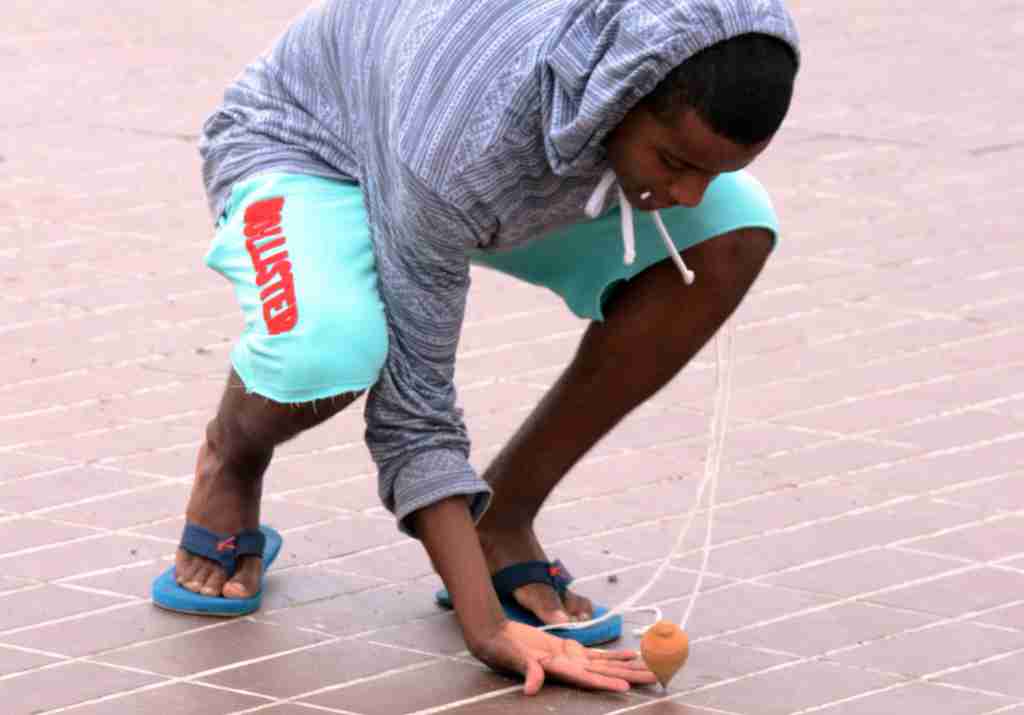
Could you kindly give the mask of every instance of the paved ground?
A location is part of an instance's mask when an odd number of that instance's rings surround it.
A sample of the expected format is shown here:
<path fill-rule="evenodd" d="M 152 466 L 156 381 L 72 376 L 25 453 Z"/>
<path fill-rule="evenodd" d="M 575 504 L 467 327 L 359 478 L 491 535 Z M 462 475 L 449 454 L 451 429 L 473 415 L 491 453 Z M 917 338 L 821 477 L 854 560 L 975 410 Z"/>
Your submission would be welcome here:
<path fill-rule="evenodd" d="M 268 715 L 451 713 L 734 714 L 1024 713 L 1024 328 L 1024 250 L 1019 223 L 1024 197 L 1015 166 L 1024 159 L 1024 4 L 1004 0 L 966 15 L 959 4 L 916 0 L 795 4 L 807 54 L 792 119 L 756 172 L 771 187 L 787 229 L 784 244 L 738 318 L 736 389 L 709 577 L 691 622 L 693 658 L 667 694 L 647 688 L 626 696 L 585 694 L 553 686 L 531 701 L 465 656 L 452 618 L 431 605 L 436 580 L 418 545 L 401 537 L 377 502 L 357 409 L 288 446 L 271 470 L 265 516 L 285 532 L 286 544 L 259 616 L 229 623 L 173 616 L 151 607 L 147 584 L 172 555 L 199 434 L 216 401 L 239 320 L 226 284 L 199 265 L 210 232 L 197 173 L 196 131 L 226 82 L 303 4 L 303 0 L 174 2 L 7 0 L 0 55 L 0 272 L 2 283 L 0 421 L 0 699 L 4 713 L 264 713 Z M 710 353 L 611 436 L 572 474 L 543 518 L 544 539 L 584 580 L 583 591 L 611 603 L 630 595 L 667 552 L 700 474 L 714 374 Z M 481 273 L 476 282 L 458 370 L 463 398 L 483 463 L 554 378 L 583 326 L 545 294 Z M 696 535 L 650 597 L 679 619 L 697 567 Z"/>

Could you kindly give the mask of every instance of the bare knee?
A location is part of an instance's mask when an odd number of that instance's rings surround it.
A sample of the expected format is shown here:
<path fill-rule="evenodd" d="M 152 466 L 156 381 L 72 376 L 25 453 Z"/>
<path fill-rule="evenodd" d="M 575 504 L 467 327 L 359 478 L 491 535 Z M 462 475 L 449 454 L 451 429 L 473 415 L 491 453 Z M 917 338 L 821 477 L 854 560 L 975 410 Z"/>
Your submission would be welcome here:
<path fill-rule="evenodd" d="M 704 242 L 687 251 L 687 259 L 693 262 L 695 271 L 706 280 L 741 296 L 748 290 L 765 265 L 774 245 L 774 235 L 770 230 L 759 228 L 746 228 L 723 234 Z"/>
<path fill-rule="evenodd" d="M 233 373 L 224 399 L 216 416 L 207 426 L 206 439 L 208 445 L 225 463 L 247 471 L 265 469 L 276 447 L 305 431 L 322 423 L 335 415 L 356 400 L 363 393 L 353 392 L 308 402 L 292 404 L 276 402 L 258 394 L 247 392 L 238 377 Z"/>

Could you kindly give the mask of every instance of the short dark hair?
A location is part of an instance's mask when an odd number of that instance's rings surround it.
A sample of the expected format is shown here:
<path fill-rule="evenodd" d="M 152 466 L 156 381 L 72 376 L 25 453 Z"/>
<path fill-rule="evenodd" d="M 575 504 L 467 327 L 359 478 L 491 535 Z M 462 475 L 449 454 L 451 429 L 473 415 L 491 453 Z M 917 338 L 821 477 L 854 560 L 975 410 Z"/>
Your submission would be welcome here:
<path fill-rule="evenodd" d="M 789 108 L 797 67 L 796 54 L 786 42 L 768 35 L 752 33 L 737 36 L 711 46 L 690 57 L 672 71 L 644 100 L 658 118 L 669 121 L 675 114 L 693 108 L 715 133 L 738 144 L 750 146 L 768 139 L 777 131 Z"/>

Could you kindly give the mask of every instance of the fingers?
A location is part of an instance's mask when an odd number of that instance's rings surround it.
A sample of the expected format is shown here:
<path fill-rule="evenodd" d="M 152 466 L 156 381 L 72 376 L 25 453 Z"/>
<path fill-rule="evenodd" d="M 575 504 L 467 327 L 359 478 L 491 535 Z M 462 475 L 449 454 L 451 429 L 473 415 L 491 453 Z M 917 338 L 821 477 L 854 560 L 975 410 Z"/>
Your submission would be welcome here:
<path fill-rule="evenodd" d="M 544 667 L 536 660 L 531 658 L 526 660 L 525 678 L 524 689 L 523 688 L 524 695 L 531 696 L 536 695 L 541 689 L 544 683 L 545 677 Z"/>
<path fill-rule="evenodd" d="M 586 671 L 616 679 L 620 679 L 631 684 L 653 684 L 657 682 L 656 676 L 649 670 L 641 664 L 621 664 L 610 662 L 598 663 L 591 664 L 586 667 Z"/>
<path fill-rule="evenodd" d="M 592 648 L 588 648 L 586 652 L 591 659 L 606 660 L 617 660 L 624 661 L 635 660 L 639 658 L 639 653 L 635 651 L 625 650 L 614 650 L 616 651 Z"/>

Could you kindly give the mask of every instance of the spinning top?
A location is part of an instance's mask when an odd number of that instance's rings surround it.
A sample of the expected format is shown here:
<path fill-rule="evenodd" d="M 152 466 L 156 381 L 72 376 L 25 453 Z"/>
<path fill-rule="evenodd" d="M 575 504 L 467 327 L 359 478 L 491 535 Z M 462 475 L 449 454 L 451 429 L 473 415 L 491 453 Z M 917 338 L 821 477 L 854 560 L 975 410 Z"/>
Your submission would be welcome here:
<path fill-rule="evenodd" d="M 650 627 L 641 639 L 641 654 L 647 666 L 656 676 L 664 689 L 687 659 L 689 652 L 689 642 L 687 634 L 672 622 L 662 620 Z"/>

